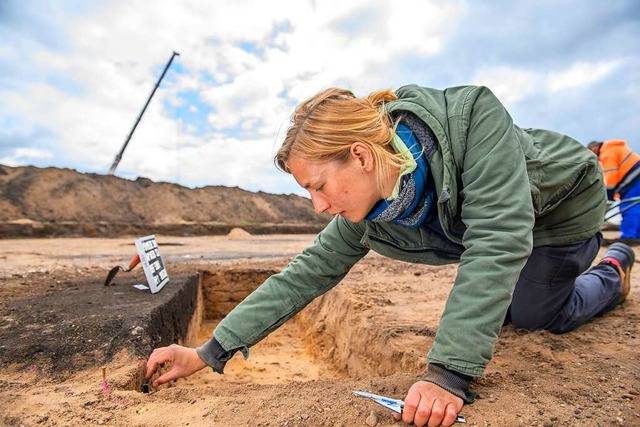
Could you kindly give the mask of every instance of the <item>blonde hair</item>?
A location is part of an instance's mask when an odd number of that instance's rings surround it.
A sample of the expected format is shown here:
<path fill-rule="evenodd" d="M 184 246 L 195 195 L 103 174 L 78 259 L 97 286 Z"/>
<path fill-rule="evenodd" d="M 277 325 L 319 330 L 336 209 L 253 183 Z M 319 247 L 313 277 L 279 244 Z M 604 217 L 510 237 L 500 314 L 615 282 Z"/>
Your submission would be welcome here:
<path fill-rule="evenodd" d="M 337 88 L 329 88 L 300 104 L 291 116 L 291 123 L 282 146 L 275 155 L 274 162 L 277 168 L 289 174 L 288 160 L 293 156 L 312 162 L 337 161 L 344 162 L 349 159 L 351 145 L 356 142 L 364 144 L 371 150 L 375 163 L 377 184 L 381 191 L 384 180 L 391 172 L 392 168 L 404 168 L 406 159 L 394 151 L 391 145 L 393 136 L 391 119 L 384 109 L 385 103 L 398 99 L 396 94 L 389 89 L 373 92 L 365 98 L 357 98 L 351 91 Z"/>

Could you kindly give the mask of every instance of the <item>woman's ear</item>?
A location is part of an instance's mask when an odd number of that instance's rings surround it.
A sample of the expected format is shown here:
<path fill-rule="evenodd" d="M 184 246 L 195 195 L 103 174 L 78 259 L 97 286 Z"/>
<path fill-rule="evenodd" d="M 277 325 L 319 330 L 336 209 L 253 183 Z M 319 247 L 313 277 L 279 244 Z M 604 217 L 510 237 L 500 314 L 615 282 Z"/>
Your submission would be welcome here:
<path fill-rule="evenodd" d="M 352 159 L 358 161 L 358 163 L 363 170 L 367 172 L 370 172 L 374 170 L 374 158 L 370 148 L 366 145 L 360 142 L 354 142 L 350 148 L 350 152 Z"/>

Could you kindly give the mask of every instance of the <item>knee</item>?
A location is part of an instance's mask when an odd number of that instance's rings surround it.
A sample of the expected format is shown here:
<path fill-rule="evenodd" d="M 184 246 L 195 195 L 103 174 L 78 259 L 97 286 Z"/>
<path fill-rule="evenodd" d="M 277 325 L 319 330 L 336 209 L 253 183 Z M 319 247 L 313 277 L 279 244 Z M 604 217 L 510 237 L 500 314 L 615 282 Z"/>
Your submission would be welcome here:
<path fill-rule="evenodd" d="M 554 321 L 558 314 L 554 314 L 540 310 L 530 310 L 524 309 L 517 312 L 512 312 L 512 323 L 516 328 L 523 329 L 530 331 L 548 330 L 555 333 L 563 333 L 561 332 L 555 332 L 559 328 L 555 328 Z"/>
<path fill-rule="evenodd" d="M 541 319 L 540 316 L 535 313 L 529 313 L 521 312 L 519 313 L 512 313 L 512 322 L 513 326 L 519 329 L 524 329 L 529 331 L 533 331 L 540 330 L 544 329 L 544 319 Z"/>
<path fill-rule="evenodd" d="M 551 333 L 556 334 L 563 334 L 569 332 L 574 329 L 575 329 L 575 326 L 565 326 L 562 325 L 558 326 L 551 326 L 545 329 Z"/>
<path fill-rule="evenodd" d="M 542 316 L 537 313 L 520 313 L 515 315 L 512 314 L 512 324 L 517 328 L 524 329 L 530 331 L 536 331 L 545 330 L 555 334 L 563 334 L 576 328 L 572 323 L 561 320 L 558 315 L 552 317 L 546 316 Z"/>

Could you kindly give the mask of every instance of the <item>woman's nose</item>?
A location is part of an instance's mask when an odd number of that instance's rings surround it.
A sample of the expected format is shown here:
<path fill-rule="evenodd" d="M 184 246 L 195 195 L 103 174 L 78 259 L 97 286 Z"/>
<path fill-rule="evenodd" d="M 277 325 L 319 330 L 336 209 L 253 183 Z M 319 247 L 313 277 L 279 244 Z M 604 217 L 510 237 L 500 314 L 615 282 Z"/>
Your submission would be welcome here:
<path fill-rule="evenodd" d="M 322 197 L 318 195 L 314 195 L 312 194 L 311 196 L 314 209 L 318 214 L 321 214 L 326 211 L 329 207 L 330 206 L 328 202 Z"/>

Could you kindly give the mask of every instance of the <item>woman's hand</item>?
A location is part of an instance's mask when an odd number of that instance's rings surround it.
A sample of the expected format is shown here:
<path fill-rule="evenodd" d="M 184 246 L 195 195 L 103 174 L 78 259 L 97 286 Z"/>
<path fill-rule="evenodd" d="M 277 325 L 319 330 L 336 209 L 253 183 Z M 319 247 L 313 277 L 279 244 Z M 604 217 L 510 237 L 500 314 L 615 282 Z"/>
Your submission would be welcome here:
<path fill-rule="evenodd" d="M 181 346 L 173 344 L 167 347 L 156 348 L 152 353 L 147 362 L 145 379 L 150 379 L 159 367 L 167 363 L 171 363 L 171 368 L 153 382 L 153 386 L 157 387 L 170 381 L 189 376 L 207 366 L 205 362 L 199 357 L 195 349 Z"/>
<path fill-rule="evenodd" d="M 463 400 L 459 397 L 452 394 L 433 383 L 425 381 L 418 381 L 411 386 L 404 401 L 404 408 L 401 415 L 394 415 L 395 420 L 401 420 L 407 424 L 414 424 L 418 427 L 428 426 L 432 427 L 453 425 L 457 415 L 463 406 Z"/>

